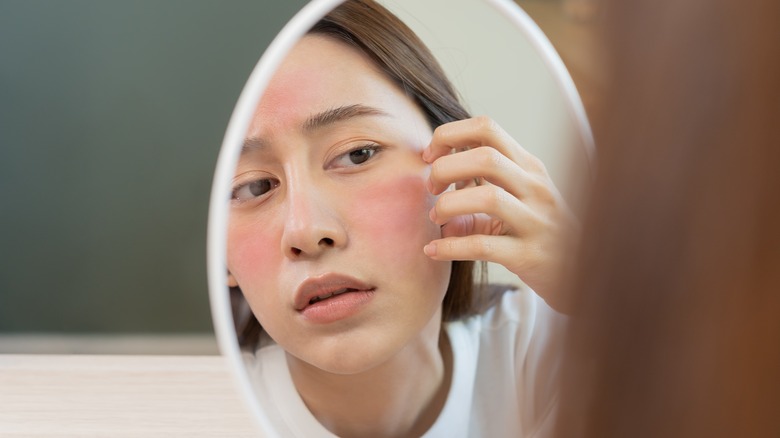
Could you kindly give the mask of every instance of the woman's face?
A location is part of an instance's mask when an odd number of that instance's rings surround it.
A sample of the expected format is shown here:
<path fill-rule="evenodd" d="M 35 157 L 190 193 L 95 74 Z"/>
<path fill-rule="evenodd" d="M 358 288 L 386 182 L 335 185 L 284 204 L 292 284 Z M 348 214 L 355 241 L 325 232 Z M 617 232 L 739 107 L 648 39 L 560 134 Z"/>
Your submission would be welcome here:
<path fill-rule="evenodd" d="M 340 374 L 356 373 L 379 365 L 418 339 L 422 333 L 437 334 L 443 297 L 449 280 L 451 262 L 435 262 L 423 254 L 423 246 L 440 235 L 440 229 L 427 218 L 435 199 L 425 188 L 429 169 L 420 156 L 433 135 L 420 109 L 360 52 L 344 44 L 322 36 L 306 36 L 295 46 L 271 81 L 256 110 L 235 175 L 228 241 L 229 284 L 241 288 L 252 310 L 268 334 L 291 355 L 321 369 Z"/>

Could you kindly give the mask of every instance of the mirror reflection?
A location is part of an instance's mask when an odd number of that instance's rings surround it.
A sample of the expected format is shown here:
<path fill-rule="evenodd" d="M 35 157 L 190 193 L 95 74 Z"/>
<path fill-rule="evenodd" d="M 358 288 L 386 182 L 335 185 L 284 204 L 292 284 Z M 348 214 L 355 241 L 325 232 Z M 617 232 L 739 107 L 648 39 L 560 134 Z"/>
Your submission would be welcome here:
<path fill-rule="evenodd" d="M 231 182 L 226 263 L 236 331 L 252 389 L 275 431 L 283 436 L 518 436 L 550 427 L 555 406 L 557 369 L 560 361 L 558 338 L 568 301 L 558 293 L 566 244 L 576 235 L 577 219 L 544 161 L 529 143 L 544 151 L 550 141 L 562 143 L 565 158 L 554 163 L 559 175 L 574 162 L 587 169 L 582 132 L 567 100 L 539 55 L 519 68 L 543 73 L 539 80 L 517 75 L 511 81 L 547 84 L 557 97 L 511 96 L 511 82 L 499 86 L 511 110 L 492 113 L 490 104 L 465 102 L 454 83 L 465 79 L 468 65 L 482 74 L 470 92 L 479 97 L 482 83 L 494 82 L 501 75 L 444 32 L 436 35 L 432 23 L 398 1 L 388 5 L 406 18 L 405 22 L 373 0 L 348 0 L 326 15 L 293 46 L 264 89 L 250 121 Z M 408 25 L 422 23 L 453 61 L 449 77 L 427 46 Z M 485 261 L 502 268 L 510 284 L 500 284 L 486 275 Z M 552 128 L 539 129 L 539 119 L 528 108 L 554 113 Z M 476 1 L 476 10 L 500 14 Z M 513 51 L 497 56 L 508 63 Z M 494 20 L 480 26 L 496 30 Z"/>

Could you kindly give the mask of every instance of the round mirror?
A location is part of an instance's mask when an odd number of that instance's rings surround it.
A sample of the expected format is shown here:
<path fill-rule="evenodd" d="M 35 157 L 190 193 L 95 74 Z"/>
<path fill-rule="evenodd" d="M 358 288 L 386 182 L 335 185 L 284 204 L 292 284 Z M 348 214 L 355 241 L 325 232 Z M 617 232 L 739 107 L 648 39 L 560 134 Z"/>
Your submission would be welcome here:
<path fill-rule="evenodd" d="M 530 317 L 523 312 L 551 314 L 513 272 L 494 262 L 487 267 L 489 283 L 511 284 L 502 290 L 518 288 L 518 307 L 499 317 L 495 299 L 483 307 L 451 301 L 456 277 L 472 285 L 473 264 L 436 259 L 424 245 L 441 237 L 445 226 L 429 213 L 443 192 L 482 190 L 497 185 L 523 185 L 500 176 L 468 175 L 436 189 L 431 168 L 444 158 L 491 147 L 516 163 L 536 156 L 573 211 L 579 211 L 579 184 L 590 175 L 593 142 L 581 102 L 560 58 L 532 20 L 511 2 L 497 0 L 425 1 L 410 0 L 358 1 L 323 0 L 310 2 L 282 31 L 262 57 L 245 86 L 227 130 L 214 179 L 209 216 L 208 265 L 211 304 L 218 341 L 248 405 L 266 434 L 284 436 L 374 435 L 378 430 L 421 436 L 488 436 L 499 426 L 502 434 L 537 426 L 539 413 L 506 415 L 524 424 L 493 424 L 482 403 L 472 402 L 491 388 L 513 386 L 505 380 L 491 382 L 481 354 L 516 376 L 518 351 L 532 351 L 521 328 L 508 355 L 482 352 L 487 342 L 476 335 L 497 318 L 557 319 L 560 315 Z M 441 152 L 428 163 L 423 152 L 434 140 L 444 149 L 451 141 L 454 154 Z M 502 147 L 468 136 L 477 128 L 489 133 Z M 546 385 L 552 377 L 530 375 L 534 389 Z M 527 383 L 516 383 L 513 392 L 533 397 Z M 515 404 L 499 410 L 520 409 Z"/>

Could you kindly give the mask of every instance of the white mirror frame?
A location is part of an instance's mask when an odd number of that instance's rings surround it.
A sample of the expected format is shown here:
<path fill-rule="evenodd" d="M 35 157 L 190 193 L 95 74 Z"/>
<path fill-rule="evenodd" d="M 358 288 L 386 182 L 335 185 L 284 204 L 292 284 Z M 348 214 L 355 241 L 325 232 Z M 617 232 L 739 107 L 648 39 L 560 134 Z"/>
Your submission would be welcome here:
<path fill-rule="evenodd" d="M 242 91 L 228 125 L 219 155 L 213 181 L 209 209 L 207 237 L 207 270 L 212 317 L 220 351 L 227 361 L 229 370 L 240 394 L 265 436 L 278 436 L 254 393 L 237 341 L 230 299 L 227 286 L 227 230 L 229 215 L 228 204 L 232 178 L 239 159 L 242 144 L 260 98 L 278 67 L 292 48 L 318 20 L 344 1 L 342 0 L 314 0 L 308 4 L 292 18 L 271 43 L 256 65 Z M 595 151 L 593 138 L 583 105 L 575 86 L 564 64 L 550 42 L 529 16 L 510 0 L 483 0 L 511 22 L 533 47 L 555 80 L 565 100 L 571 117 L 576 123 L 592 173 Z"/>

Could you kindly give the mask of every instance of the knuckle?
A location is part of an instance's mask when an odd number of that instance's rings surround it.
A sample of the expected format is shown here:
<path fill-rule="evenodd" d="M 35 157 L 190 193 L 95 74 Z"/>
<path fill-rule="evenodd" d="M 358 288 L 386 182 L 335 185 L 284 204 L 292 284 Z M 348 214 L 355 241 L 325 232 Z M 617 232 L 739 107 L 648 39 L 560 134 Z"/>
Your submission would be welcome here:
<path fill-rule="evenodd" d="M 469 240 L 469 246 L 472 253 L 474 254 L 475 258 L 482 259 L 488 258 L 493 253 L 493 249 L 491 244 L 487 241 L 478 238 L 474 238 Z"/>
<path fill-rule="evenodd" d="M 532 194 L 536 201 L 542 204 L 547 205 L 553 205 L 557 203 L 557 199 L 554 193 L 546 183 L 537 179 L 533 179 L 530 185 L 529 190 Z"/>
<path fill-rule="evenodd" d="M 442 242 L 443 244 L 443 248 L 444 254 L 451 255 L 455 254 L 459 251 L 457 251 L 458 247 L 457 241 L 453 240 L 446 240 Z"/>
<path fill-rule="evenodd" d="M 547 175 L 547 170 L 545 164 L 538 157 L 529 154 L 528 163 L 531 170 L 542 175 Z"/>
<path fill-rule="evenodd" d="M 483 186 L 484 195 L 482 197 L 484 204 L 485 210 L 490 211 L 497 211 L 501 209 L 502 205 L 506 202 L 506 198 L 507 194 L 502 188 L 495 186 Z"/>
<path fill-rule="evenodd" d="M 498 125 L 493 119 L 485 115 L 476 116 L 474 120 L 477 125 L 479 129 L 491 133 L 500 132 L 501 128 Z"/>
<path fill-rule="evenodd" d="M 503 165 L 505 158 L 499 151 L 491 147 L 481 147 L 476 149 L 477 153 L 477 159 L 479 163 L 482 167 L 500 167 Z"/>

